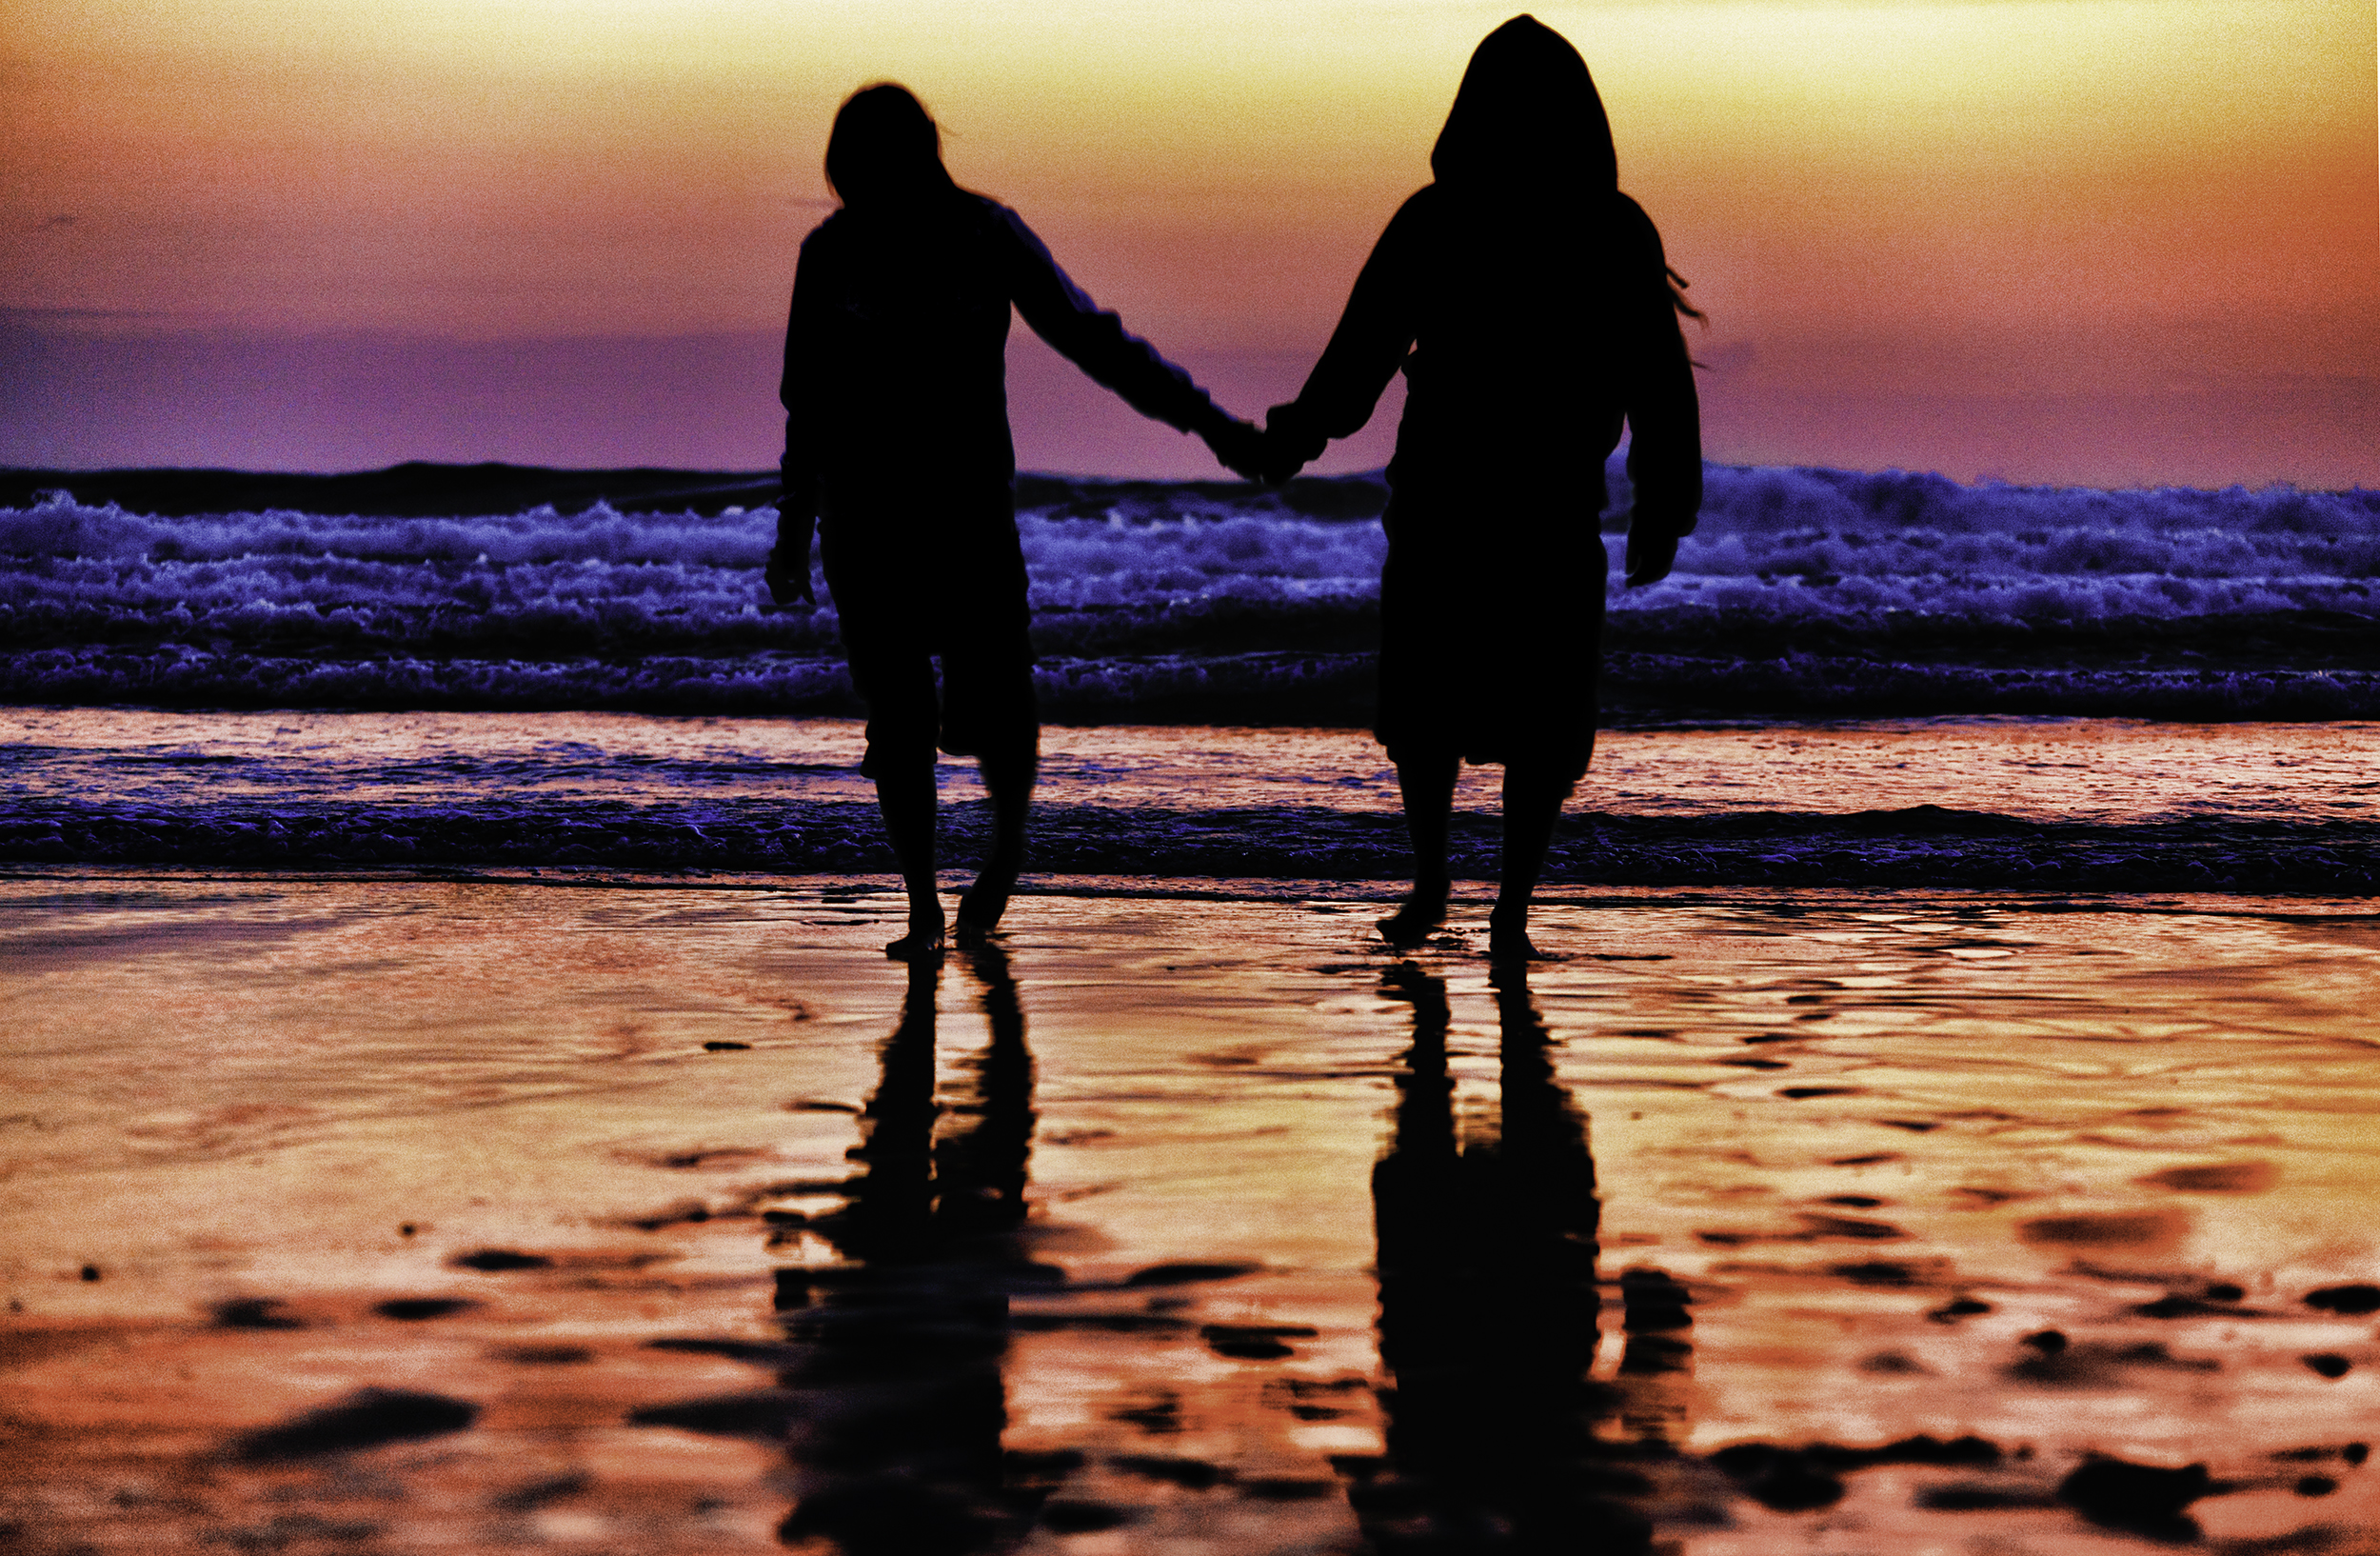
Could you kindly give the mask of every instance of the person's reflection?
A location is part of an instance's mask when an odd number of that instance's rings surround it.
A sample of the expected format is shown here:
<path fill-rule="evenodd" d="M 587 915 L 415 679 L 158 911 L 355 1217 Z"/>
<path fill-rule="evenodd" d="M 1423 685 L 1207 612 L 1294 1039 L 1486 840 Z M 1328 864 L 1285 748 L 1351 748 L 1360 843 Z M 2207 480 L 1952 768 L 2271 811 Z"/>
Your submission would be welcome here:
<path fill-rule="evenodd" d="M 778 1532 L 788 1546 L 820 1540 L 853 1556 L 942 1556 L 1003 1544 L 1020 1532 L 1039 1494 L 1004 1476 L 1002 1441 L 1007 1411 L 1001 1367 L 1008 1338 L 1008 1293 L 1034 1274 L 1014 1232 L 1026 1216 L 1024 1194 L 1034 1122 L 1033 1068 L 1015 984 L 1002 952 L 987 946 L 969 956 L 992 1035 L 987 1049 L 958 1064 L 958 1095 L 940 1105 L 935 1096 L 935 1007 L 941 958 L 913 962 L 900 1022 L 882 1050 L 882 1082 L 866 1105 L 845 1207 L 810 1224 L 846 1262 L 807 1279 L 793 1271 L 781 1273 L 779 1305 L 804 1359 L 786 1381 L 808 1401 L 794 1442 L 796 1505 Z"/>
<path fill-rule="evenodd" d="M 1501 1127 L 1475 1121 L 1458 1132 L 1445 1044 L 1450 1015 L 1444 984 L 1407 962 L 1389 972 L 1384 991 L 1411 1005 L 1414 1026 L 1391 1148 L 1374 1171 L 1381 1353 L 1395 1386 L 1382 1390 L 1388 1454 L 1385 1473 L 1353 1494 L 1367 1537 L 1378 1551 L 1512 1550 L 1617 1553 L 1648 1548 L 1647 1523 L 1615 1496 L 1643 1487 L 1638 1478 L 1611 1465 L 1593 1429 L 1616 1397 L 1589 1375 L 1598 1336 L 1597 1196 L 1586 1124 L 1554 1076 L 1547 1031 L 1531 1000 L 1522 964 L 1497 971 L 1501 1044 Z"/>

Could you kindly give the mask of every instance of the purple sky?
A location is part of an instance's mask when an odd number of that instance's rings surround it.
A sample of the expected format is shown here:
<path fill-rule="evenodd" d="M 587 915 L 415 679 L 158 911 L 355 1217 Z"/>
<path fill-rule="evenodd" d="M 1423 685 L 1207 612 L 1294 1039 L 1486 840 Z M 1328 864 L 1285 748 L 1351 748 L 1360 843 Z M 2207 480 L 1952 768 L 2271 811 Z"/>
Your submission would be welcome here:
<path fill-rule="evenodd" d="M 939 116 L 953 176 L 1014 205 L 1079 282 L 1244 414 L 1293 394 L 1389 213 L 1430 175 L 1428 155 L 1472 49 L 1508 11 L 1447 0 L 1052 0 L 1007 8 L 943 0 L 674 0 L 669 4 L 355 5 L 335 0 L 14 0 L 0 18 L 9 96 L 0 141 L 0 461 L 55 468 L 197 464 L 327 470 L 418 459 L 761 469 L 778 454 L 773 365 L 799 242 L 832 206 L 822 153 L 836 105 L 866 80 L 903 80 Z M 1580 48 L 1609 110 L 1624 189 L 1643 202 L 1711 324 L 1695 331 L 1712 458 L 2083 484 L 2380 486 L 2380 64 L 2370 0 L 1869 0 L 1841 5 L 1679 0 L 1617 7 L 1546 0 L 1532 9 Z M 1130 476 L 1211 474 L 1201 447 L 1140 419 L 1021 337 L 1010 357 L 1020 459 L 1026 468 Z M 1322 468 L 1377 468 L 1393 437 L 1394 406 Z"/>
<path fill-rule="evenodd" d="M 312 335 L 142 329 L 137 320 L 0 313 L 0 463 L 62 469 L 185 466 L 315 470 L 361 469 L 414 459 L 595 467 L 647 465 L 746 470 L 774 465 L 782 430 L 774 398 L 780 344 L 774 331 L 469 342 L 372 331 Z M 2380 485 L 2380 380 L 2349 374 L 2211 373 L 2192 382 L 1988 384 L 1962 394 L 1960 373 L 1915 342 L 1834 345 L 1844 363 L 1834 389 L 1763 379 L 1758 359 L 1742 350 L 1703 350 L 1706 446 L 1715 461 L 1936 469 L 1954 477 L 2105 485 Z M 1171 477 L 1217 475 L 1202 445 L 1142 419 L 1018 328 L 1009 349 L 1012 416 L 1022 468 L 1076 473 Z M 1295 392 L 1308 363 L 1286 353 L 1183 351 L 1177 356 L 1231 409 L 1252 416 Z M 1371 427 L 1332 449 L 1318 470 L 1377 469 L 1391 452 L 1398 402 L 1394 387 Z"/>

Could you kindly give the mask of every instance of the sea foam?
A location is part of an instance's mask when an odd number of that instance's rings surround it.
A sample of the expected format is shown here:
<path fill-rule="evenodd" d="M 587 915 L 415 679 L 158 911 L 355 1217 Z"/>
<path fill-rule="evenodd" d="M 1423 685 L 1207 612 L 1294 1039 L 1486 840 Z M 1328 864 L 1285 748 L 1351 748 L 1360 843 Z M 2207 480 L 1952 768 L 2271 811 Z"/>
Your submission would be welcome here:
<path fill-rule="evenodd" d="M 2183 717 L 2365 716 L 2380 710 L 2380 492 L 2059 489 L 1958 484 L 1932 475 L 1713 467 L 1701 523 L 1664 583 L 1611 594 L 1611 702 L 1621 713 L 1789 716 L 1979 711 L 2142 712 Z M 757 576 L 776 529 L 773 509 L 657 513 L 545 508 L 463 518 L 384 518 L 274 510 L 167 517 L 90 506 L 57 491 L 24 509 L 0 509 L 0 696 L 37 702 L 315 707 L 605 708 L 676 711 L 850 710 L 832 607 L 773 608 Z M 1297 483 L 1284 489 L 1026 478 L 1018 521 L 1031 577 L 1043 696 L 1055 717 L 1361 720 L 1376 627 L 1385 488 L 1376 476 Z"/>

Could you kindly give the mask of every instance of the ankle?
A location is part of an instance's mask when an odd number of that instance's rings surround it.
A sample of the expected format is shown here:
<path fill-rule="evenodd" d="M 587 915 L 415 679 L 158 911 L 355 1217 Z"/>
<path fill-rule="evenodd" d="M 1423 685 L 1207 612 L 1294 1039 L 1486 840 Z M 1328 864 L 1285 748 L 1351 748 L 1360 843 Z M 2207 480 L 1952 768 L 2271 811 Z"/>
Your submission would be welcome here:
<path fill-rule="evenodd" d="M 988 869 L 962 896 L 958 912 L 962 920 L 989 916 L 996 919 L 1016 888 L 1016 877 L 1012 874 L 1002 875 Z"/>

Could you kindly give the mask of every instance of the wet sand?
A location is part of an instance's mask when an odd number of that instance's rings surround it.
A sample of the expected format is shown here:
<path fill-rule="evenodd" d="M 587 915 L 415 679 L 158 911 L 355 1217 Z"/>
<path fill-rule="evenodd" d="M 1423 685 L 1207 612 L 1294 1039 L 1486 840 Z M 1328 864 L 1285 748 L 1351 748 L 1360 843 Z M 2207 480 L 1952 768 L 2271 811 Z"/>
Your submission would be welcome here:
<path fill-rule="evenodd" d="M 2371 1549 L 2380 1286 L 2379 919 L 2368 902 L 1883 892 L 1563 891 L 1542 910 L 1540 941 L 1565 959 L 1491 979 L 1480 901 L 1416 957 L 1387 956 L 1343 888 L 1170 896 L 1168 883 L 1062 879 L 1018 904 L 1002 949 L 914 974 L 881 958 L 898 906 L 872 882 L 412 880 L 79 871 L 0 877 L 0 1517 L 30 1550 L 831 1550 L 1826 1552 Z"/>

